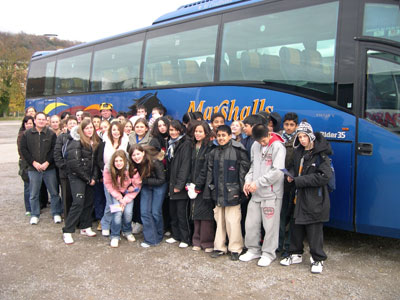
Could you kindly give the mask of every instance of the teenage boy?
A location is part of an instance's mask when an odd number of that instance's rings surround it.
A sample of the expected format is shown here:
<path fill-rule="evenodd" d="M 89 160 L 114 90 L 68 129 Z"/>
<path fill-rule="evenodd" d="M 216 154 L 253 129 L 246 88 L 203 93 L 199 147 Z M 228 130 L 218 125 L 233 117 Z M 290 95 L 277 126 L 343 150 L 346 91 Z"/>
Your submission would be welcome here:
<path fill-rule="evenodd" d="M 245 240 L 245 245 L 248 250 L 245 254 L 241 255 L 239 259 L 246 262 L 251 260 L 260 258 L 257 265 L 264 267 L 269 265 L 276 257 L 275 252 L 278 246 L 279 232 L 279 223 L 283 192 L 283 182 L 284 176 L 282 170 L 285 165 L 285 160 L 286 150 L 283 144 L 283 140 L 278 134 L 269 134 L 268 128 L 264 123 L 253 126 L 252 135 L 255 140 L 251 150 L 251 167 L 245 178 L 245 184 L 243 190 L 246 195 L 252 194 L 251 198 L 248 205 L 245 226 L 246 231 Z M 263 226 L 265 233 L 262 246 L 260 246 L 261 234 L 261 225 Z"/>
<path fill-rule="evenodd" d="M 265 123 L 265 119 L 260 115 L 251 115 L 247 117 L 243 120 L 244 127 L 243 130 L 244 134 L 245 132 L 246 138 L 242 139 L 241 142 L 244 146 L 247 151 L 248 156 L 250 159 L 250 154 L 251 148 L 254 142 L 254 140 L 252 136 L 252 128 L 256 125 Z"/>
<path fill-rule="evenodd" d="M 293 204 L 294 194 L 294 185 L 290 184 L 287 180 L 284 180 L 284 191 L 280 219 L 279 242 L 278 252 L 281 252 L 283 257 L 287 256 L 289 251 L 291 230 L 293 220 L 294 202 Z M 285 142 L 286 152 L 285 167 L 288 171 L 292 168 L 293 156 L 294 149 L 293 145 L 294 139 L 296 135 L 296 130 L 298 126 L 298 115 L 293 112 L 288 112 L 284 117 L 283 126 L 284 130 L 279 132 Z M 287 235 L 286 234 L 286 228 L 289 224 Z"/>
<path fill-rule="evenodd" d="M 241 229 L 241 210 L 240 206 L 241 200 L 241 192 L 244 186 L 244 178 L 249 168 L 249 161 L 243 145 L 233 140 L 230 127 L 226 125 L 220 125 L 216 131 L 218 146 L 211 151 L 209 157 L 207 166 L 206 189 L 203 195 L 204 199 L 211 199 L 215 202 L 214 215 L 217 226 L 214 244 L 214 250 L 210 256 L 216 258 L 225 254 L 229 250 L 231 253 L 231 260 L 238 260 L 240 254 L 243 248 L 243 239 Z M 226 245 L 226 235 L 228 235 L 229 242 L 228 247 Z"/>

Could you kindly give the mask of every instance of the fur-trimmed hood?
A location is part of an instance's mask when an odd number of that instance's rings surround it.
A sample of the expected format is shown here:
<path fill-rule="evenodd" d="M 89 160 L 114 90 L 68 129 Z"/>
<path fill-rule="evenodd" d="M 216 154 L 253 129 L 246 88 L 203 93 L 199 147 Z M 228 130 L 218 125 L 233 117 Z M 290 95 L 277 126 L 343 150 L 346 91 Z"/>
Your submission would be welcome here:
<path fill-rule="evenodd" d="M 79 125 L 75 126 L 70 130 L 70 135 L 73 140 L 80 141 L 80 136 L 78 132 Z"/>

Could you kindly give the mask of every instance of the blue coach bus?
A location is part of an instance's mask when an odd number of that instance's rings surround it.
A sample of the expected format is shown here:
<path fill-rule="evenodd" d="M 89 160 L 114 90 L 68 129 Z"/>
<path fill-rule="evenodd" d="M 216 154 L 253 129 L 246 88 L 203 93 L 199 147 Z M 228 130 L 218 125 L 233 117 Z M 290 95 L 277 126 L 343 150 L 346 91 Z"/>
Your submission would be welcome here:
<path fill-rule="evenodd" d="M 202 111 L 207 120 L 217 111 L 222 112 L 228 121 L 243 118 L 259 111 L 274 111 L 283 116 L 286 112 L 293 111 L 310 122 L 316 131 L 321 131 L 331 143 L 334 150 L 333 160 L 337 179 L 337 189 L 332 193 L 330 226 L 364 233 L 400 238 L 400 197 L 396 187 L 400 180 L 400 7 L 399 0 L 297 0 L 265 1 L 203 0 L 182 7 L 157 19 L 150 27 L 51 53 L 41 53 L 31 59 L 27 83 L 26 105 L 53 114 L 80 109 L 97 112 L 101 102 L 111 102 L 116 111 L 127 111 L 135 102 L 150 106 L 162 103 L 174 118 L 181 118 L 186 111 Z"/>

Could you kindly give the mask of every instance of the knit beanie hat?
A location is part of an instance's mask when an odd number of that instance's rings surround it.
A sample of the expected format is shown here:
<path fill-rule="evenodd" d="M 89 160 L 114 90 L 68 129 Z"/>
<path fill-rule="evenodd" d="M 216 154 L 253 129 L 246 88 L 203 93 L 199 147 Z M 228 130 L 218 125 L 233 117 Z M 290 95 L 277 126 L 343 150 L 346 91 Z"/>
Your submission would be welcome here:
<path fill-rule="evenodd" d="M 293 146 L 295 147 L 293 148 L 297 148 L 300 144 L 298 137 L 299 132 L 300 133 L 304 133 L 307 134 L 310 139 L 310 140 L 312 143 L 315 139 L 315 135 L 314 135 L 312 126 L 307 122 L 305 121 L 301 121 L 296 131 L 296 135 Z"/>

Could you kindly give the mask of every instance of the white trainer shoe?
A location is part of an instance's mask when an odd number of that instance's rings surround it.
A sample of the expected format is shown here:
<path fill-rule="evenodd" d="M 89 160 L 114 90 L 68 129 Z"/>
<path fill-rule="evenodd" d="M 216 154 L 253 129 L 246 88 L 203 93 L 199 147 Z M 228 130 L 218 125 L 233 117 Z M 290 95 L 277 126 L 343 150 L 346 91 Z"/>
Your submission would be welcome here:
<path fill-rule="evenodd" d="M 280 261 L 280 264 L 284 266 L 288 266 L 292 264 L 298 264 L 302 262 L 302 255 L 297 254 L 293 254 L 286 257 Z"/>
<path fill-rule="evenodd" d="M 108 237 L 109 235 L 110 237 L 110 230 L 108 229 L 102 229 L 102 236 Z"/>
<path fill-rule="evenodd" d="M 123 234 L 124 238 L 125 238 L 130 242 L 135 242 L 136 240 L 133 234 Z"/>
<path fill-rule="evenodd" d="M 186 243 L 184 241 L 183 243 L 182 241 L 179 245 L 179 248 L 186 248 L 190 246 Z"/>
<path fill-rule="evenodd" d="M 171 238 L 168 239 L 167 238 L 166 243 L 171 244 L 178 242 L 178 241 L 171 237 Z"/>
<path fill-rule="evenodd" d="M 62 221 L 61 216 L 59 215 L 55 215 L 53 219 L 54 219 L 54 223 L 57 224 L 61 223 Z"/>
<path fill-rule="evenodd" d="M 311 273 L 316 274 L 320 274 L 322 272 L 323 268 L 323 261 L 314 261 L 312 257 L 310 257 L 311 265 Z"/>
<path fill-rule="evenodd" d="M 74 241 L 72 237 L 72 234 L 70 233 L 63 233 L 63 239 L 65 244 L 69 245 L 74 243 Z"/>
<path fill-rule="evenodd" d="M 92 228 L 90 227 L 89 227 L 85 229 L 81 229 L 80 232 L 81 235 L 85 235 L 89 237 L 95 237 L 96 235 L 96 234 L 93 230 L 92 232 Z"/>
<path fill-rule="evenodd" d="M 119 245 L 119 239 L 113 238 L 112 240 L 111 238 L 110 246 L 113 248 L 117 248 Z"/>
<path fill-rule="evenodd" d="M 249 251 L 247 251 L 247 252 L 239 257 L 239 260 L 245 262 L 247 262 L 255 259 L 260 258 L 261 255 L 260 254 L 256 254 L 252 253 Z"/>
<path fill-rule="evenodd" d="M 30 222 L 31 225 L 37 225 L 39 222 L 39 218 L 37 217 L 33 217 L 35 216 L 31 217 Z"/>
<path fill-rule="evenodd" d="M 272 261 L 269 257 L 262 255 L 257 264 L 258 266 L 262 267 L 266 267 L 270 265 Z"/>
<path fill-rule="evenodd" d="M 147 248 L 152 247 L 150 245 L 145 242 L 143 242 L 139 245 L 144 248 Z"/>

